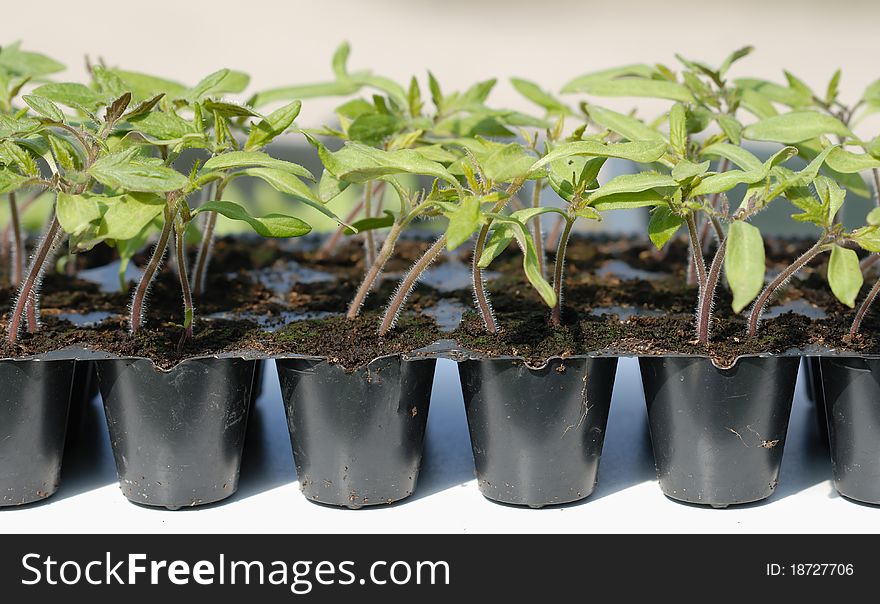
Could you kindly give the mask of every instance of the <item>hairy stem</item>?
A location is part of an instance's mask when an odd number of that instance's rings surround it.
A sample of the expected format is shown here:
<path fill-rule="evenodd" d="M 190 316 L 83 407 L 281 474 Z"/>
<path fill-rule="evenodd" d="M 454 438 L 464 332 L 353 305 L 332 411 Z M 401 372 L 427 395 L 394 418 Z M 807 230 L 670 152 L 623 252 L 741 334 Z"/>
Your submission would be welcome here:
<path fill-rule="evenodd" d="M 880 291 L 880 279 L 878 279 L 868 294 L 859 307 L 856 314 L 850 329 L 850 337 L 855 338 L 858 334 L 863 320 L 875 299 Z"/>
<path fill-rule="evenodd" d="M 10 277 L 11 285 L 16 286 L 20 285 L 23 278 L 25 259 L 24 239 L 20 220 L 20 216 L 15 193 L 11 191 L 8 196 L 10 216 L 10 226 L 12 238 L 11 251 L 11 264 Z"/>
<path fill-rule="evenodd" d="M 685 219 L 688 229 L 692 252 L 692 262 L 700 292 L 702 293 L 707 278 L 706 274 L 705 263 L 703 256 L 702 249 L 699 243 L 699 237 L 694 216 L 692 212 L 688 212 Z"/>
<path fill-rule="evenodd" d="M 551 312 L 550 324 L 558 327 L 561 323 L 562 300 L 563 277 L 565 256 L 569 239 L 574 222 L 573 220 L 566 220 L 565 225 L 559 239 L 557 247 L 555 260 L 553 285 L 557 298 L 557 302 Z"/>
<path fill-rule="evenodd" d="M 748 327 L 748 336 L 753 337 L 756 335 L 759 322 L 767 304 L 778 288 L 788 281 L 794 274 L 819 254 L 826 250 L 824 247 L 826 243 L 824 237 L 805 252 L 783 271 L 779 273 L 775 279 L 768 285 L 764 289 L 756 300 L 750 313 Z"/>
<path fill-rule="evenodd" d="M 36 291 L 38 287 L 47 263 L 62 239 L 60 225 L 57 218 L 54 214 L 52 219 L 45 235 L 36 251 L 26 276 L 21 284 L 14 308 L 7 329 L 7 340 L 9 344 L 13 344 L 17 341 L 18 335 L 25 309 L 29 308 L 29 331 L 36 331 L 37 313 Z"/>
<path fill-rule="evenodd" d="M 546 275 L 545 262 L 545 256 L 543 235 L 541 225 L 541 217 L 539 213 L 533 220 L 533 238 L 540 271 L 542 277 Z M 540 207 L 541 195 L 543 184 L 541 179 L 535 180 L 532 198 L 532 207 L 536 208 Z"/>
<path fill-rule="evenodd" d="M 202 238 L 197 254 L 191 285 L 194 297 L 199 297 L 205 289 L 206 276 L 213 248 L 214 239 L 214 235 L 217 219 L 217 212 L 208 212 L 204 222 L 204 226 Z M 216 201 L 219 201 L 223 193 L 224 187 L 220 186 L 216 186 L 214 190 L 213 195 L 209 193 L 207 200 L 212 198 Z"/>
<path fill-rule="evenodd" d="M 178 225 L 174 227 L 176 259 L 179 269 L 178 274 L 183 298 L 184 316 L 184 333 L 178 344 L 178 350 L 182 350 L 188 342 L 192 339 L 193 331 L 194 307 L 187 272 L 185 233 L 186 229 L 186 225 Z"/>
<path fill-rule="evenodd" d="M 402 307 L 421 275 L 442 252 L 446 245 L 447 235 L 440 236 L 434 243 L 413 266 L 400 283 L 396 292 L 389 303 L 382 320 L 379 331 L 379 336 L 385 336 L 394 326 Z"/>
<path fill-rule="evenodd" d="M 392 254 L 403 227 L 402 222 L 395 222 L 388 234 L 376 259 L 370 266 L 368 271 L 355 296 L 350 304 L 347 314 L 347 319 L 353 319 L 357 317 L 363 304 Z"/>
<path fill-rule="evenodd" d="M 366 231 L 364 238 L 365 254 L 365 264 L 367 268 L 372 267 L 376 260 L 376 250 L 375 231 L 371 229 Z M 364 188 L 363 197 L 364 217 L 368 218 L 372 217 L 372 212 L 373 188 L 372 183 L 368 182 Z"/>
<path fill-rule="evenodd" d="M 726 250 L 726 239 L 722 239 L 712 261 L 705 286 L 701 292 L 697 315 L 697 325 L 698 343 L 704 346 L 708 346 L 710 333 L 710 328 L 711 314 L 718 282 L 720 277 Z"/>
<path fill-rule="evenodd" d="M 140 329 L 143 319 L 145 297 L 161 263 L 167 249 L 173 226 L 173 216 L 171 211 L 166 209 L 163 227 L 150 259 L 136 288 L 130 311 L 130 330 L 133 335 Z"/>
<path fill-rule="evenodd" d="M 563 215 L 559 215 L 556 220 L 547 237 L 546 244 L 546 248 L 552 248 L 558 246 L 559 238 L 565 225 L 568 221 Z"/>
<path fill-rule="evenodd" d="M 862 272 L 869 270 L 873 265 L 880 261 L 880 254 L 876 253 L 872 253 L 865 257 L 860 263 L 860 268 Z"/>
<path fill-rule="evenodd" d="M 487 331 L 492 334 L 497 333 L 498 328 L 488 297 L 485 287 L 482 270 L 479 266 L 479 262 L 485 247 L 492 222 L 492 218 L 488 218 L 479 232 L 473 251 L 472 264 L 472 285 L 476 306 L 482 318 Z M 508 202 L 522 186 L 524 181 L 518 180 L 511 183 L 506 191 L 507 197 L 497 202 L 492 209 L 493 213 L 500 212 Z"/>

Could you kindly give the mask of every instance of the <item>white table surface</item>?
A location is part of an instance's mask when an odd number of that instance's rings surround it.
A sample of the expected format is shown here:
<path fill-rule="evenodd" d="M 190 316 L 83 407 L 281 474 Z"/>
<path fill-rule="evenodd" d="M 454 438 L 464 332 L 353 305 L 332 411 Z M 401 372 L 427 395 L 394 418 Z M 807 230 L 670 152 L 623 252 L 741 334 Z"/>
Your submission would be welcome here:
<path fill-rule="evenodd" d="M 0 532 L 112 532 L 166 533 L 183 532 L 350 533 L 609 532 L 880 532 L 880 508 L 850 502 L 837 495 L 831 483 L 829 455 L 819 439 L 813 408 L 805 396 L 803 378 L 799 381 L 778 489 L 771 498 L 763 502 L 720 510 L 677 503 L 663 496 L 656 482 L 637 360 L 620 359 L 597 488 L 591 497 L 577 504 L 536 510 L 494 504 L 481 496 L 476 485 L 463 404 L 454 362 L 439 361 L 428 422 L 426 449 L 417 491 L 413 497 L 398 504 L 358 510 L 337 509 L 313 504 L 300 495 L 274 367 L 267 363 L 263 393 L 251 418 L 238 492 L 226 501 L 199 508 L 176 511 L 140 507 L 128 502 L 119 490 L 99 398 L 91 402 L 81 443 L 66 454 L 61 485 L 54 497 L 35 505 L 0 510 Z"/>

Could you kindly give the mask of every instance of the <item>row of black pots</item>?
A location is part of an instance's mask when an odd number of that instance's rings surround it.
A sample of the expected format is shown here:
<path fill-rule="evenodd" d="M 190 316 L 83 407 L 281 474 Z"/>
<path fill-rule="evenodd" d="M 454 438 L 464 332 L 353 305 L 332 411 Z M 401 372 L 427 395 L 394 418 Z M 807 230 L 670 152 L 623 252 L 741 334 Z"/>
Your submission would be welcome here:
<path fill-rule="evenodd" d="M 249 411 L 261 380 L 262 361 L 238 358 L 189 359 L 165 373 L 143 358 L 87 361 L 7 360 L 0 362 L 0 506 L 18 505 L 46 498 L 57 489 L 67 426 L 93 392 L 93 366 L 96 370 L 122 491 L 133 502 L 172 509 L 216 502 L 236 491 Z M 730 369 L 721 369 L 700 357 L 643 357 L 639 359 L 658 478 L 664 494 L 674 499 L 720 507 L 765 499 L 777 485 L 797 374 L 799 357 L 743 357 Z M 505 503 L 538 507 L 575 501 L 589 496 L 595 488 L 617 363 L 615 357 L 577 357 L 552 360 L 542 367 L 530 367 L 519 358 L 469 359 L 458 363 L 479 488 L 487 498 Z M 419 471 L 436 359 L 384 357 L 353 373 L 320 359 L 283 358 L 276 361 L 300 486 L 306 497 L 316 502 L 353 508 L 397 501 L 413 494 Z M 880 504 L 880 361 L 830 356 L 808 365 L 826 407 L 836 487 L 844 496 Z"/>

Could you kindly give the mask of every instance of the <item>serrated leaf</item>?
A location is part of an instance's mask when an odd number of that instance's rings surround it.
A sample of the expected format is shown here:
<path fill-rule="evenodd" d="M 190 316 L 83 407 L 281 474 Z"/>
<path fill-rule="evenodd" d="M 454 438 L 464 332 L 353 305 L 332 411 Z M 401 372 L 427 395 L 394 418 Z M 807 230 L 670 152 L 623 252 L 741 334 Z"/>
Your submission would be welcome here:
<path fill-rule="evenodd" d="M 295 217 L 277 213 L 268 214 L 261 217 L 251 216 L 244 207 L 234 202 L 221 200 L 207 202 L 198 207 L 193 213 L 214 212 L 222 215 L 227 218 L 247 223 L 256 233 L 265 238 L 286 238 L 303 236 L 311 231 L 310 225 Z"/>
<path fill-rule="evenodd" d="M 772 141 L 787 144 L 793 144 L 811 140 L 823 135 L 836 135 L 846 137 L 854 137 L 853 133 L 839 120 L 832 116 L 814 111 L 795 111 L 767 118 L 746 127 L 743 132 L 744 137 L 751 140 Z"/>
<path fill-rule="evenodd" d="M 764 286 L 764 277 L 766 269 L 764 244 L 759 228 L 742 221 L 733 221 L 730 226 L 726 238 L 725 271 L 728 284 L 733 295 L 732 309 L 736 313 L 740 313 L 760 292 Z"/>
<path fill-rule="evenodd" d="M 65 121 L 65 117 L 60 108 L 47 98 L 37 95 L 25 95 L 21 98 L 26 104 L 39 114 L 52 121 L 61 123 Z"/>
<path fill-rule="evenodd" d="M 27 179 L 23 176 L 9 169 L 4 166 L 0 166 L 0 194 L 7 193 L 19 189 Z"/>
<path fill-rule="evenodd" d="M 828 266 L 828 282 L 833 293 L 838 300 L 850 308 L 855 307 L 855 301 L 863 284 L 864 280 L 859 264 L 859 260 L 855 251 L 834 244 L 832 248 Z"/>
<path fill-rule="evenodd" d="M 227 170 L 238 168 L 260 167 L 273 168 L 293 174 L 314 181 L 315 177 L 309 170 L 295 163 L 276 159 L 265 153 L 256 151 L 233 151 L 211 157 L 202 167 L 202 171 Z"/>
<path fill-rule="evenodd" d="M 649 238 L 657 249 L 662 249 L 666 244 L 676 233 L 685 222 L 681 217 L 674 213 L 667 207 L 660 206 L 653 210 L 648 226 Z"/>

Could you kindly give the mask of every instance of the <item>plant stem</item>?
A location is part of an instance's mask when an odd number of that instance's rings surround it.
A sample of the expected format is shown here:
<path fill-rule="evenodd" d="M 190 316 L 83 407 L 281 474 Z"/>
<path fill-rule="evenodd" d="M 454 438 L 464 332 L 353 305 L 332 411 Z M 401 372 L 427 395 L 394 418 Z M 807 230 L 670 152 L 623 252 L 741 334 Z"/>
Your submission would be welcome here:
<path fill-rule="evenodd" d="M 870 269 L 873 265 L 880 261 L 880 254 L 876 253 L 872 253 L 865 257 L 860 263 L 860 270 L 863 272 Z"/>
<path fill-rule="evenodd" d="M 182 350 L 188 342 L 192 339 L 193 329 L 194 310 L 192 296 L 189 281 L 187 275 L 186 248 L 185 238 L 186 224 L 174 226 L 176 258 L 179 269 L 179 280 L 183 297 L 184 315 L 184 333 L 178 344 L 178 350 Z"/>
<path fill-rule="evenodd" d="M 545 262 L 545 256 L 543 236 L 541 225 L 541 217 L 539 213 L 533 220 L 533 237 L 536 253 L 538 260 L 540 273 L 542 277 L 546 275 Z M 532 197 L 532 207 L 536 208 L 540 207 L 541 195 L 543 184 L 541 179 L 537 179 L 534 183 L 534 187 Z"/>
<path fill-rule="evenodd" d="M 488 301 L 488 294 L 485 288 L 482 270 L 479 266 L 479 261 L 484 250 L 492 222 L 492 218 L 488 218 L 479 233 L 473 249 L 472 266 L 472 284 L 476 307 L 482 318 L 487 331 L 492 334 L 497 334 L 498 328 L 491 306 Z M 523 185 L 524 180 L 516 180 L 509 185 L 506 191 L 507 197 L 497 202 L 492 209 L 492 213 L 500 212 L 508 202 Z"/>
<path fill-rule="evenodd" d="M 375 263 L 376 257 L 375 231 L 371 229 L 366 231 L 364 239 L 365 251 L 365 265 L 369 270 Z M 371 182 L 368 182 L 364 188 L 363 197 L 364 217 L 369 219 L 372 215 L 372 209 L 373 187 Z"/>
<path fill-rule="evenodd" d="M 402 307 L 421 275 L 442 252 L 447 242 L 447 236 L 444 234 L 436 240 L 434 244 L 425 252 L 413 266 L 400 283 L 386 310 L 378 332 L 379 336 L 385 336 L 394 327 Z"/>
<path fill-rule="evenodd" d="M 402 223 L 399 221 L 394 224 L 389 232 L 375 261 L 371 264 L 369 269 L 355 296 L 350 304 L 347 314 L 347 319 L 353 319 L 357 317 L 363 304 L 392 254 L 395 246 L 403 227 Z"/>
<path fill-rule="evenodd" d="M 559 215 L 556 220 L 547 237 L 546 243 L 546 247 L 551 248 L 557 246 L 560 235 L 565 225 L 568 221 L 564 216 Z"/>
<path fill-rule="evenodd" d="M 173 226 L 173 214 L 171 210 L 166 208 L 164 224 L 155 248 L 135 291 L 130 310 L 130 331 L 133 335 L 139 330 L 142 324 L 145 298 L 148 290 L 158 270 L 167 249 Z"/>
<path fill-rule="evenodd" d="M 824 248 L 826 242 L 824 237 L 805 252 L 775 278 L 761 293 L 754 304 L 749 317 L 748 330 L 748 336 L 752 337 L 756 336 L 758 324 L 766 306 L 773 294 L 799 270 L 819 254 L 826 250 Z"/>
<path fill-rule="evenodd" d="M 28 308 L 28 327 L 31 332 L 36 330 L 37 315 L 36 290 L 39 286 L 46 264 L 61 241 L 60 232 L 60 225 L 57 218 L 54 214 L 52 219 L 45 235 L 38 247 L 26 276 L 21 284 L 7 330 L 7 340 L 9 344 L 16 344 L 18 334 L 25 309 Z"/>
<path fill-rule="evenodd" d="M 10 281 L 13 286 L 19 286 L 23 278 L 25 253 L 24 244 L 24 240 L 15 192 L 10 192 L 8 196 L 10 216 L 10 226 L 12 235 L 11 273 Z"/>
<path fill-rule="evenodd" d="M 880 279 L 878 279 L 868 294 L 859 307 L 856 314 L 850 329 L 850 337 L 855 338 L 858 334 L 863 320 L 872 304 L 880 291 Z"/>
<path fill-rule="evenodd" d="M 191 285 L 194 297 L 199 297 L 203 292 L 205 288 L 206 277 L 211 255 L 213 249 L 214 235 L 217 219 L 217 212 L 207 212 L 204 224 L 203 233 L 196 259 Z M 219 201 L 223 193 L 224 187 L 220 186 L 216 186 L 212 196 L 209 192 L 208 199 L 212 197 L 215 201 Z"/>
<path fill-rule="evenodd" d="M 554 326 L 559 326 L 561 322 L 564 261 L 568 243 L 574 222 L 573 220 L 566 220 L 565 225 L 559 239 L 557 247 L 555 260 L 553 285 L 557 298 L 557 302 L 551 312 L 550 324 Z"/>
<path fill-rule="evenodd" d="M 692 252 L 692 260 L 700 292 L 702 293 L 707 278 L 706 274 L 705 263 L 702 252 L 702 249 L 699 243 L 699 237 L 693 213 L 688 211 L 685 219 L 688 229 Z"/>
<path fill-rule="evenodd" d="M 700 295 L 700 300 L 698 305 L 697 320 L 697 325 L 698 343 L 704 346 L 708 346 L 709 342 L 711 313 L 714 301 L 716 289 L 718 284 L 726 251 L 726 245 L 727 239 L 722 239 L 719 244 L 708 273 L 706 283 Z"/>

